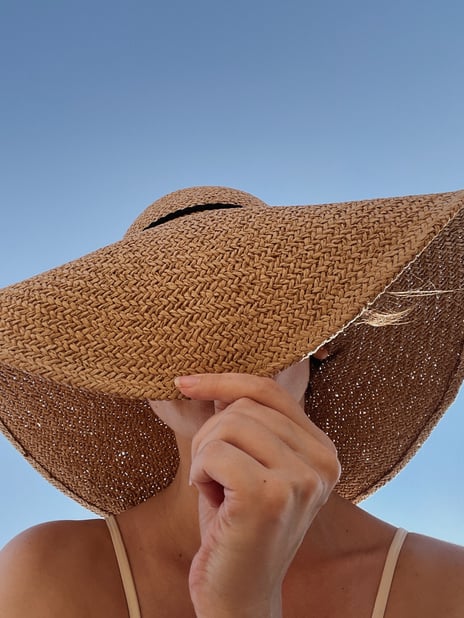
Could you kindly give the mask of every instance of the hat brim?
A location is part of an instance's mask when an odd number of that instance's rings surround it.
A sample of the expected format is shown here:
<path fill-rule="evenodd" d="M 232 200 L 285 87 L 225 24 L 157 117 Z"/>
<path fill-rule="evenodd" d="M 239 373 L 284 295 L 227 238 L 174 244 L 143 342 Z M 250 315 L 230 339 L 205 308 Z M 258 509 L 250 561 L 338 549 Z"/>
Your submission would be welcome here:
<path fill-rule="evenodd" d="M 49 480 L 98 513 L 118 512 L 140 502 L 167 485 L 175 472 L 177 459 L 173 436 L 154 415 L 144 400 L 179 398 L 172 379 L 185 373 L 235 371 L 271 376 L 330 342 L 331 358 L 312 378 L 311 416 L 336 441 L 344 472 L 338 491 L 353 501 L 365 495 L 400 468 L 452 400 L 462 379 L 464 258 L 463 235 L 464 192 L 316 206 L 266 207 L 254 202 L 249 209 L 242 193 L 237 201 L 243 208 L 193 213 L 148 230 L 134 228 L 125 239 L 71 263 L 1 291 L 0 298 L 1 326 L 0 353 L 0 410 L 5 433 Z M 395 309 L 415 305 L 408 324 L 376 328 L 362 324 L 362 314 L 375 303 L 391 311 L 393 297 Z M 433 288 L 437 293 L 412 299 L 388 293 Z M 154 204 L 142 217 L 141 223 L 161 215 Z M 190 199 L 206 204 L 200 189 Z M 396 392 L 401 409 L 392 405 L 391 394 Z M 218 201 L 217 192 L 209 188 L 208 200 Z M 181 208 L 184 204 L 181 197 L 169 207 Z"/>

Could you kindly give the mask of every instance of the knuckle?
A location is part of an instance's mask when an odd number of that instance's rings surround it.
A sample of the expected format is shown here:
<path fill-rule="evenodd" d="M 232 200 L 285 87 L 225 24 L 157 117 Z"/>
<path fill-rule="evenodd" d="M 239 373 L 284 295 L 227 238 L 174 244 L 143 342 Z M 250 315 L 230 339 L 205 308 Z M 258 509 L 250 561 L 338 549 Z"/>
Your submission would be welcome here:
<path fill-rule="evenodd" d="M 325 449 L 319 454 L 318 461 L 311 465 L 305 465 L 298 478 L 295 488 L 295 492 L 300 500 L 304 502 L 314 502 L 325 503 L 334 487 L 340 478 L 341 471 L 341 467 L 337 457 L 330 451 Z"/>
<path fill-rule="evenodd" d="M 305 502 L 317 500 L 317 501 L 323 496 L 325 489 L 325 485 L 320 475 L 312 468 L 307 468 L 305 472 L 300 477 L 296 490 L 299 499 Z"/>
<path fill-rule="evenodd" d="M 202 445 L 200 450 L 197 454 L 204 458 L 210 458 L 208 457 L 214 458 L 220 455 L 220 452 L 223 446 L 223 441 L 215 438 L 207 441 L 206 443 Z"/>
<path fill-rule="evenodd" d="M 273 378 L 267 377 L 261 377 L 257 382 L 256 391 L 259 396 L 265 396 L 270 393 L 277 392 L 279 388 L 277 382 Z"/>
<path fill-rule="evenodd" d="M 338 456 L 338 452 L 336 447 L 333 441 L 325 434 L 324 434 L 326 438 L 326 445 L 333 453 L 337 458 Z"/>
<path fill-rule="evenodd" d="M 240 431 L 240 427 L 243 422 L 242 418 L 244 415 L 240 409 L 236 408 L 231 410 L 227 409 L 224 412 L 218 420 L 216 427 L 216 434 L 222 438 L 227 440 L 227 439 L 236 435 Z"/>
<path fill-rule="evenodd" d="M 240 397 L 230 404 L 225 410 L 225 415 L 230 415 L 231 413 L 235 413 L 240 412 L 247 409 L 254 403 L 252 399 L 248 397 Z"/>
<path fill-rule="evenodd" d="M 334 452 L 331 450 L 326 453 L 324 470 L 327 480 L 332 488 L 338 481 L 341 475 L 341 465 L 336 451 Z"/>
<path fill-rule="evenodd" d="M 317 469 L 320 470 L 321 475 L 327 483 L 333 487 L 338 481 L 342 472 L 337 450 L 333 442 L 324 434 L 327 439 L 320 442 L 316 453 L 314 450 L 314 444 L 311 437 L 308 440 L 308 445 L 307 452 L 311 452 L 315 453 L 314 463 Z"/>

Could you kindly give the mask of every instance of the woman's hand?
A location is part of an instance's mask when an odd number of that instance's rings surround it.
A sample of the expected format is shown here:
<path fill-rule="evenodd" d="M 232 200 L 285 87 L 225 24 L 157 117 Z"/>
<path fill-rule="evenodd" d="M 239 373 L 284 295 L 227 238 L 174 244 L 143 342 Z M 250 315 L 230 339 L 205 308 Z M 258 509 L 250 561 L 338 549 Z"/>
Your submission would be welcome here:
<path fill-rule="evenodd" d="M 324 505 L 339 477 L 340 469 L 335 448 L 330 439 L 309 420 L 299 405 L 284 388 L 271 379 L 242 374 L 202 374 L 194 385 L 186 386 L 176 379 L 177 387 L 191 399 L 215 401 L 216 414 L 205 422 L 192 442 L 191 481 L 199 491 L 199 512 L 201 547 L 192 561 L 189 580 L 191 598 L 198 616 L 204 618 L 234 617 L 277 618 L 281 615 L 281 589 L 284 577 L 309 527 L 320 509 Z"/>

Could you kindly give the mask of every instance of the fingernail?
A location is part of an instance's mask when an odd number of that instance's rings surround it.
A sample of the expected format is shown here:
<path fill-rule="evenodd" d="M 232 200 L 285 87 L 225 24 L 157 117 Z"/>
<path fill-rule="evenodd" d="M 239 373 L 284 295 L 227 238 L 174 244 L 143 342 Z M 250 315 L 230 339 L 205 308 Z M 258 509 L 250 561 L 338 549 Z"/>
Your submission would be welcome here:
<path fill-rule="evenodd" d="M 181 377 L 176 377 L 174 380 L 176 387 L 181 388 L 187 388 L 192 387 L 199 383 L 200 379 L 198 376 L 179 376 Z"/>

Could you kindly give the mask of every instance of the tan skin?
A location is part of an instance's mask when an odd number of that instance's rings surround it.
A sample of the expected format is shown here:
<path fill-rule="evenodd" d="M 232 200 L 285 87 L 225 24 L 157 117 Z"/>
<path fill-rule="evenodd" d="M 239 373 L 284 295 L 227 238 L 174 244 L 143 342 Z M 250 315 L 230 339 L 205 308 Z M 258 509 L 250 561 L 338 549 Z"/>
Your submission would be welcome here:
<path fill-rule="evenodd" d="M 335 449 L 330 440 L 307 419 L 301 406 L 310 370 L 307 360 L 278 375 L 275 380 L 239 374 L 202 375 L 196 386 L 180 389 L 191 399 L 150 403 L 157 414 L 175 430 L 182 462 L 175 480 L 163 493 L 118 516 L 135 580 L 143 617 L 274 618 L 285 616 L 296 618 L 370 618 L 386 553 L 396 530 L 339 497 L 333 490 L 340 472 Z M 37 526 L 14 538 L 0 554 L 0 615 L 12 618 L 87 618 L 107 616 L 127 618 L 128 614 L 116 560 L 106 525 L 102 520 L 54 522 Z M 464 549 L 412 533 L 407 538 L 399 560 L 385 618 L 462 617 L 464 605 Z M 323 359 L 326 351 L 320 349 L 318 356 Z"/>

